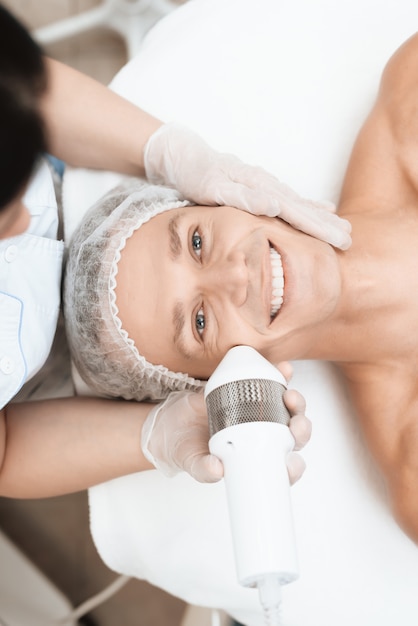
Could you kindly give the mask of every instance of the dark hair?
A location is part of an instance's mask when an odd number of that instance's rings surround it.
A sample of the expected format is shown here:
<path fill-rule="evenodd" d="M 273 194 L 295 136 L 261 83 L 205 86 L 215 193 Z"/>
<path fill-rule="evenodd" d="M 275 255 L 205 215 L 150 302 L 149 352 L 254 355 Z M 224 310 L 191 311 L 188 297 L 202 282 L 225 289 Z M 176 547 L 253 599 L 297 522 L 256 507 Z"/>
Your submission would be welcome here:
<path fill-rule="evenodd" d="M 46 91 L 47 77 L 41 48 L 37 45 L 28 32 L 5 8 L 0 5 L 0 211 L 15 197 L 27 182 L 41 153 L 46 150 L 46 135 L 42 118 L 39 108 L 39 98 Z"/>

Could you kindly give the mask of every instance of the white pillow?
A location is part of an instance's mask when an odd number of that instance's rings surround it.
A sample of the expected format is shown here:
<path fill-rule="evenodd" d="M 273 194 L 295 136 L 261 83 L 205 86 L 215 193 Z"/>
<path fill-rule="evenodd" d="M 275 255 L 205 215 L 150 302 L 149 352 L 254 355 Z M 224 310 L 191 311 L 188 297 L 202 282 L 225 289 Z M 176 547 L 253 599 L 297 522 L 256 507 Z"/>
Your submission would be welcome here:
<path fill-rule="evenodd" d="M 112 88 L 166 121 L 175 120 L 191 126 L 219 150 L 234 152 L 245 161 L 266 167 L 305 196 L 337 200 L 344 171 L 354 138 L 375 96 L 381 72 L 389 56 L 417 28 L 418 6 L 415 0 L 294 0 L 191 0 L 155 26 L 138 55 L 113 80 Z M 314 434 L 304 453 L 308 468 L 292 492 L 301 577 L 283 589 L 283 624 L 295 626 L 393 626 L 415 626 L 418 622 L 418 563 L 416 546 L 403 534 L 392 519 L 381 482 L 357 432 L 356 422 L 338 376 L 331 365 L 311 362 L 296 363 L 293 385 L 305 394 Z M 190 603 L 222 608 L 249 626 L 259 626 L 263 623 L 256 591 L 241 588 L 236 582 L 223 485 L 200 485 L 184 475 L 168 480 L 153 471 L 118 479 L 90 490 L 92 534 L 100 555 L 111 569 L 145 579 Z M 67 238 L 84 210 L 119 178 L 114 175 L 71 170 L 66 176 L 64 192 Z"/>

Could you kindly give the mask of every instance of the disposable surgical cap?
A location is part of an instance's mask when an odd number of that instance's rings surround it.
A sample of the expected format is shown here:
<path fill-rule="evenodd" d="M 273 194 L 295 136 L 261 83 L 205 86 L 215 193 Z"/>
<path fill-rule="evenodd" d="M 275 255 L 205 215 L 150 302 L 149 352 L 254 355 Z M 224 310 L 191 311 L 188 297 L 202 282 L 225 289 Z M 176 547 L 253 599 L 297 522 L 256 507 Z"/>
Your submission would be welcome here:
<path fill-rule="evenodd" d="M 150 185 L 138 179 L 129 178 L 107 194 L 90 209 L 75 232 L 69 249 L 64 290 L 64 302 L 67 333 L 73 360 L 78 372 L 89 387 L 102 395 L 139 400 L 160 400 L 166 397 L 170 391 L 201 388 L 203 383 L 190 377 L 186 373 L 172 372 L 162 365 L 149 363 L 140 353 L 140 346 L 135 345 L 124 329 L 118 315 L 115 291 L 117 280 L 118 262 L 127 240 L 136 230 L 153 217 L 169 209 L 187 206 L 189 202 L 183 200 L 175 190 Z"/>

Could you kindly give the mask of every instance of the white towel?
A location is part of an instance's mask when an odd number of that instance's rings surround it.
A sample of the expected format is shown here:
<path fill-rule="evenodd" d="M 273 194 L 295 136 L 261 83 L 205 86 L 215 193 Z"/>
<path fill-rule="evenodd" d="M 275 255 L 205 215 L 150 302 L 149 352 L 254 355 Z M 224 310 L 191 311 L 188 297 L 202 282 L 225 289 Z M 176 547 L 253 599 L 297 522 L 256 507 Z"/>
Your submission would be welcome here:
<path fill-rule="evenodd" d="M 305 476 L 291 489 L 301 576 L 299 580 L 283 588 L 283 625 L 290 626 L 391 626 L 395 623 L 404 626 L 415 626 L 418 622 L 418 551 L 393 521 L 372 464 L 358 437 L 343 390 L 331 366 L 310 362 L 296 364 L 295 387 L 303 387 L 314 426 L 313 436 L 304 454 L 307 464 Z M 222 608 L 243 623 L 252 626 L 263 626 L 256 591 L 241 588 L 236 580 L 223 484 L 201 485 L 184 474 L 168 480 L 155 470 L 111 481 L 90 490 L 91 528 L 94 540 L 101 557 L 111 569 L 145 580 L 192 604 Z"/>

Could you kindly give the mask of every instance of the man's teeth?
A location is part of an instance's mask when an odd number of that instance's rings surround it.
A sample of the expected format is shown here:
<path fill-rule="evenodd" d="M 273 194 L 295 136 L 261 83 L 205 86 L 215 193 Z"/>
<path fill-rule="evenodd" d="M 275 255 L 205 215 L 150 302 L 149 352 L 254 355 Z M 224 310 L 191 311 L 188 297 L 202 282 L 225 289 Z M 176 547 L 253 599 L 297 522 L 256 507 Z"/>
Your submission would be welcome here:
<path fill-rule="evenodd" d="M 276 316 L 283 302 L 284 284 L 284 280 L 283 269 L 280 255 L 274 248 L 270 247 L 270 257 L 272 273 L 272 290 L 271 311 L 270 315 L 272 320 Z"/>

